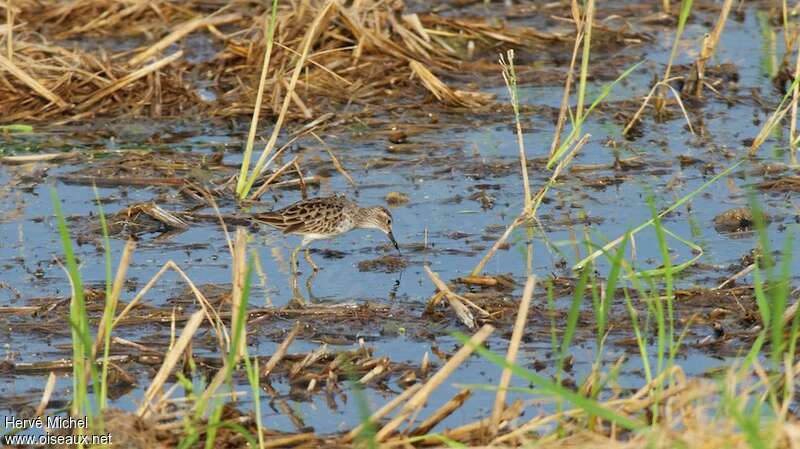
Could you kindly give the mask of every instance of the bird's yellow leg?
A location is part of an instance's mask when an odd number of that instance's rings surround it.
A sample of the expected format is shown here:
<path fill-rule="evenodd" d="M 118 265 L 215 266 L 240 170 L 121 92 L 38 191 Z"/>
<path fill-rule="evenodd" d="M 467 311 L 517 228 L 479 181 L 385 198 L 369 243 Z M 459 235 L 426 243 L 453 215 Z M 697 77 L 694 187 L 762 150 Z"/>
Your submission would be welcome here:
<path fill-rule="evenodd" d="M 298 246 L 292 253 L 290 259 L 291 271 L 291 283 L 292 293 L 293 297 L 289 303 L 289 306 L 301 306 L 307 302 L 300 292 L 298 286 L 298 264 L 297 257 L 299 252 L 302 247 Z"/>
<path fill-rule="evenodd" d="M 312 291 L 313 281 L 316 276 L 317 276 L 317 272 L 315 269 L 309 276 L 306 280 L 305 285 L 306 283 L 306 287 L 308 294 L 309 300 L 313 302 L 315 298 Z"/>
<path fill-rule="evenodd" d="M 304 253 L 305 259 L 312 268 L 315 275 L 319 270 L 319 267 L 315 264 L 311 257 L 309 248 L 306 248 Z"/>
<path fill-rule="evenodd" d="M 292 274 L 296 276 L 298 271 L 298 263 L 297 256 L 299 252 L 302 248 L 302 246 L 298 246 L 292 251 L 290 259 L 290 263 L 292 272 Z"/>

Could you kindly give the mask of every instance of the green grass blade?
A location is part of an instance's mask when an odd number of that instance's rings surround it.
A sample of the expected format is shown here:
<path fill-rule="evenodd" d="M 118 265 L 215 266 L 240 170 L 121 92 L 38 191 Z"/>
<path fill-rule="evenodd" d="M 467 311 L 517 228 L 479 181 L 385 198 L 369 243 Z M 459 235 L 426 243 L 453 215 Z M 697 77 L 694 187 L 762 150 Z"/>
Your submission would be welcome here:
<path fill-rule="evenodd" d="M 57 222 L 57 227 L 61 240 L 66 262 L 66 269 L 72 287 L 69 318 L 72 336 L 73 356 L 73 391 L 74 411 L 80 416 L 86 416 L 94 426 L 94 412 L 88 394 L 88 388 L 85 381 L 87 367 L 91 377 L 94 390 L 99 385 L 96 367 L 93 361 L 89 360 L 92 350 L 92 342 L 90 336 L 82 280 L 69 233 L 61 207 L 60 200 L 55 187 L 51 187 L 51 198 Z M 95 390 L 95 399 L 99 399 L 99 396 Z"/>
<path fill-rule="evenodd" d="M 266 74 L 268 70 L 274 39 L 274 33 L 276 25 L 277 11 L 277 6 L 278 0 L 273 0 L 272 5 L 270 21 L 265 38 L 265 51 L 262 70 L 250 127 L 242 161 L 240 165 L 240 173 L 237 181 L 236 192 L 239 198 L 244 198 L 249 192 L 244 190 L 246 181 L 249 173 L 255 139 L 256 130 L 262 102 L 264 86 L 266 81 Z"/>
<path fill-rule="evenodd" d="M 601 92 L 586 111 L 585 114 L 575 121 L 575 126 L 573 126 L 570 133 L 558 149 L 548 161 L 546 168 L 551 169 L 561 158 L 568 150 L 579 135 L 580 128 L 585 121 L 598 104 L 606 98 L 617 84 L 628 76 L 642 64 L 646 61 L 641 61 L 623 72 L 618 78 L 602 87 Z"/>
<path fill-rule="evenodd" d="M 252 257 L 248 262 L 241 294 L 240 304 L 235 317 L 233 317 L 233 334 L 224 365 L 226 383 L 230 384 L 238 357 L 240 341 L 244 333 L 244 328 L 246 324 L 247 308 L 251 286 L 252 264 Z M 215 444 L 217 427 L 226 423 L 220 423 L 221 414 L 223 407 L 219 402 L 211 414 L 207 431 L 205 449 L 212 449 Z"/>
<path fill-rule="evenodd" d="M 658 216 L 662 217 L 689 201 L 716 181 L 726 176 L 746 160 L 744 157 L 706 182 L 690 193 L 679 199 L 666 209 L 659 213 Z M 601 255 L 606 251 L 623 241 L 621 236 L 605 245 L 602 249 L 597 250 L 574 265 L 572 269 L 576 271 L 582 269 L 589 261 L 593 260 Z M 639 232 L 653 223 L 652 217 L 629 232 L 633 235 Z"/>
<path fill-rule="evenodd" d="M 33 132 L 33 127 L 29 125 L 19 124 L 11 124 L 7 125 L 0 125 L 0 131 L 4 131 L 14 133 L 29 133 Z"/>
<path fill-rule="evenodd" d="M 97 188 L 93 185 L 93 190 L 98 210 L 98 214 L 103 237 L 105 272 L 105 292 L 104 319 L 105 327 L 103 337 L 103 359 L 100 377 L 100 392 L 99 403 L 101 411 L 107 407 L 107 397 L 108 387 L 107 383 L 111 335 L 113 323 L 114 310 L 111 302 L 112 290 L 112 271 L 111 250 L 108 226 L 107 222 Z"/>
<path fill-rule="evenodd" d="M 591 270 L 588 266 L 582 272 L 574 292 L 569 311 L 568 311 L 566 328 L 565 328 L 558 356 L 556 375 L 559 384 L 563 368 L 563 364 L 573 339 L 577 325 L 581 306 Z"/>

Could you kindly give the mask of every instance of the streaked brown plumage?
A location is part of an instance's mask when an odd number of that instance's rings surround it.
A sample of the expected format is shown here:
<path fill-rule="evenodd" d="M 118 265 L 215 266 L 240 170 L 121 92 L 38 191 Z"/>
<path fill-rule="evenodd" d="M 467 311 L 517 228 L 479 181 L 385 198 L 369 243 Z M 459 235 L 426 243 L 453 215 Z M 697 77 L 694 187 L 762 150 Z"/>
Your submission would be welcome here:
<path fill-rule="evenodd" d="M 288 234 L 303 235 L 301 246 L 305 246 L 315 240 L 333 238 L 355 229 L 377 229 L 385 232 L 393 244 L 399 251 L 399 247 L 392 233 L 392 218 L 390 213 L 384 206 L 362 208 L 342 195 L 335 195 L 328 197 L 320 197 L 300 201 L 280 210 L 256 214 L 255 220 L 272 226 Z"/>

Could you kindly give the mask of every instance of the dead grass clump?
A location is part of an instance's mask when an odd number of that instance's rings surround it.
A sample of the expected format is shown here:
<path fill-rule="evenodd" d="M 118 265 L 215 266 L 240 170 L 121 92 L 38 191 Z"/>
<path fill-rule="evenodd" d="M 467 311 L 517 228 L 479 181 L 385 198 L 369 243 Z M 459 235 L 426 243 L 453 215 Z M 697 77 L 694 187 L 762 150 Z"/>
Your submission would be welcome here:
<path fill-rule="evenodd" d="M 106 427 L 113 430 L 114 444 L 128 448 L 148 448 L 159 449 L 171 447 L 164 440 L 169 438 L 170 436 L 161 432 L 154 432 L 153 428 L 156 423 L 151 420 L 147 420 L 125 411 L 117 409 L 110 409 L 105 412 Z"/>
<path fill-rule="evenodd" d="M 101 115 L 183 116 L 193 114 L 222 117 L 252 114 L 265 44 L 263 22 L 269 13 L 263 5 L 235 2 L 216 10 L 202 2 L 125 2 L 76 0 L 54 5 L 31 1 L 14 2 L 9 17 L 14 33 L 0 32 L 0 38 L 9 50 L 0 56 L 0 113 L 5 121 L 58 119 L 69 122 Z M 309 119 L 347 104 L 383 104 L 389 98 L 429 95 L 446 105 L 458 108 L 478 108 L 491 102 L 491 95 L 450 87 L 446 79 L 463 73 L 494 74 L 497 46 L 521 47 L 527 52 L 561 52 L 573 41 L 572 32 L 551 32 L 490 22 L 483 18 L 453 18 L 431 13 L 409 13 L 401 2 L 365 1 L 348 3 L 312 0 L 279 7 L 274 43 L 265 89 L 271 96 L 261 104 L 266 116 L 278 115 L 301 44 L 318 12 L 326 10 L 296 89 L 290 96 L 289 118 Z M 639 38 L 627 30 L 602 29 L 613 46 L 625 45 Z"/>
<path fill-rule="evenodd" d="M 784 176 L 778 178 L 765 181 L 757 184 L 758 189 L 777 193 L 794 192 L 800 191 L 800 177 L 796 176 Z"/>
<path fill-rule="evenodd" d="M 394 208 L 399 207 L 408 203 L 410 199 L 405 193 L 392 191 L 386 194 L 385 200 L 389 206 Z"/>
<path fill-rule="evenodd" d="M 754 219 L 750 208 L 746 207 L 740 207 L 727 210 L 717 215 L 713 221 L 715 229 L 720 233 L 740 233 L 752 231 L 755 225 Z M 769 221 L 768 217 L 765 217 L 765 221 Z"/>
<path fill-rule="evenodd" d="M 387 273 L 400 272 L 408 266 L 408 262 L 403 258 L 396 256 L 389 255 L 373 259 L 361 261 L 358 264 L 359 271 L 364 272 L 380 272 Z"/>

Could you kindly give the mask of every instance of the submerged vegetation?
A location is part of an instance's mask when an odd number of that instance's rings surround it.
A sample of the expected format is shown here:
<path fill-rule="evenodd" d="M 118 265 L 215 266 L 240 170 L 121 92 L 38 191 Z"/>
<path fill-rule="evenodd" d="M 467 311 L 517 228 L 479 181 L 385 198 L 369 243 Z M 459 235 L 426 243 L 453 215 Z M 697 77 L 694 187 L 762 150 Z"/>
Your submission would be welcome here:
<path fill-rule="evenodd" d="M 0 316 L 9 332 L 0 378 L 14 396 L 1 411 L 18 418 L 65 416 L 86 420 L 86 427 L 38 429 L 30 423 L 5 429 L 3 439 L 42 434 L 66 437 L 110 435 L 111 443 L 85 440 L 76 447 L 361 447 L 792 448 L 800 445 L 796 392 L 799 326 L 796 245 L 797 206 L 791 194 L 800 190 L 796 161 L 800 66 L 798 9 L 784 1 L 562 2 L 377 1 L 205 2 L 71 0 L 64 2 L 6 1 L 0 60 L 0 182 L 0 264 Z M 309 305 L 294 307 L 283 280 L 298 292 L 298 270 L 289 271 L 280 241 L 255 228 L 251 214 L 301 196 L 344 190 L 385 201 L 393 210 L 402 256 L 381 244 L 317 247 L 307 254 Z M 723 62 L 738 50 L 733 33 L 761 36 L 761 57 L 746 94 L 744 61 Z M 33 218 L 24 211 L 49 189 L 51 201 Z M 210 136 L 233 136 L 224 145 L 191 146 Z M 505 141 L 480 146 L 474 128 Z M 311 254 L 329 259 L 319 277 Z M 142 134 L 131 130 L 136 122 L 157 123 Z M 470 134 L 470 145 L 455 144 L 449 138 Z M 592 212 L 611 203 L 608 221 Z M 36 386 L 18 395 L 17 378 Z M 51 232 L 34 243 L 27 235 Z"/>

